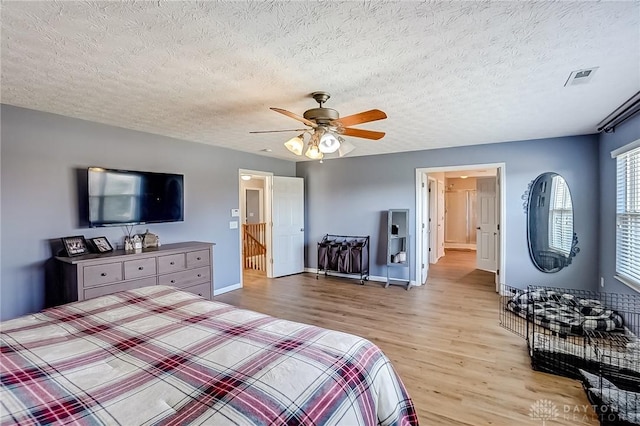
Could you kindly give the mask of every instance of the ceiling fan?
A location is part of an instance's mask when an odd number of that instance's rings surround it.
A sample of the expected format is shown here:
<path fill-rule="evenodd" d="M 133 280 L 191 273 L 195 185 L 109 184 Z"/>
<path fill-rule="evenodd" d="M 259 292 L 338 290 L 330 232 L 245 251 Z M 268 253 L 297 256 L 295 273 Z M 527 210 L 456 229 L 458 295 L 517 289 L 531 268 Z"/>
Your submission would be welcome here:
<path fill-rule="evenodd" d="M 318 91 L 311 94 L 320 107 L 306 110 L 301 117 L 284 109 L 272 107 L 270 109 L 303 123 L 310 128 L 299 129 L 264 131 L 254 131 L 249 133 L 266 133 L 296 131 L 302 133 L 284 143 L 285 147 L 294 154 L 301 155 L 305 145 L 304 135 L 310 135 L 305 155 L 311 159 L 322 159 L 324 155 L 338 151 L 340 158 L 356 148 L 341 136 L 349 136 L 375 140 L 381 139 L 385 134 L 384 132 L 366 130 L 349 127 L 355 125 L 384 119 L 388 117 L 382 110 L 374 109 L 340 118 L 338 111 L 322 106 L 330 97 L 330 93 Z"/>

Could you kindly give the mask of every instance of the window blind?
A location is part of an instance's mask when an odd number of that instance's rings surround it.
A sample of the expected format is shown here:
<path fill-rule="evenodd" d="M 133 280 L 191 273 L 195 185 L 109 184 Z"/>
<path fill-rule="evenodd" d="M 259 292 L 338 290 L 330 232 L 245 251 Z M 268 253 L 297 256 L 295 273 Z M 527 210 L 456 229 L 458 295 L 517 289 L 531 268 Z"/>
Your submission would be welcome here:
<path fill-rule="evenodd" d="M 620 277 L 640 286 L 640 146 L 619 154 L 616 158 L 617 166 L 616 219 L 617 223 L 616 238 L 616 272 Z"/>
<path fill-rule="evenodd" d="M 551 202 L 549 220 L 549 247 L 554 250 L 568 256 L 571 250 L 573 241 L 573 215 L 571 199 L 568 187 L 563 179 L 556 175 L 552 180 L 551 195 Z"/>

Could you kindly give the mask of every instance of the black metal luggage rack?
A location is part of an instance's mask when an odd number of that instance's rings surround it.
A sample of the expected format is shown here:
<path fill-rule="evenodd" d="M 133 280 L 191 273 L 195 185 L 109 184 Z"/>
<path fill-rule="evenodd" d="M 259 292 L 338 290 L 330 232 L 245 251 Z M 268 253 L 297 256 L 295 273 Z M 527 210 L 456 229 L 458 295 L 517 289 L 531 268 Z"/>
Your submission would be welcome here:
<path fill-rule="evenodd" d="M 326 234 L 318 244 L 318 264 L 316 280 L 322 270 L 325 276 L 332 272 L 340 274 L 355 275 L 359 276 L 360 282 L 362 284 L 369 279 L 369 236 L 350 236 Z"/>

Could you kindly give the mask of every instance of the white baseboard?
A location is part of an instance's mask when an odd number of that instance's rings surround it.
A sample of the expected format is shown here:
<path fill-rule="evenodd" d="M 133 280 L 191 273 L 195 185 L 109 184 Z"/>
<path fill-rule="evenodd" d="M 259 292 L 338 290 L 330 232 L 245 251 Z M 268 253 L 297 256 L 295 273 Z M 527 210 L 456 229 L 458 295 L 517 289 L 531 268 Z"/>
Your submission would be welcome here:
<path fill-rule="evenodd" d="M 330 271 L 329 273 L 331 276 L 342 277 L 346 278 L 359 279 L 359 274 L 347 274 Z M 371 275 L 368 277 L 369 281 L 380 282 L 386 282 L 388 277 L 382 276 L 373 276 Z M 317 273 L 317 268 L 305 268 L 305 272 L 312 273 Z M 416 282 L 414 280 L 410 281 L 411 286 L 417 286 Z M 320 274 L 323 275 L 325 271 L 321 271 Z"/>
<path fill-rule="evenodd" d="M 237 283 L 229 286 L 224 287 L 220 289 L 214 289 L 214 291 L 213 295 L 216 296 L 232 291 L 242 288 L 242 284 L 241 283 Z"/>
<path fill-rule="evenodd" d="M 445 242 L 445 249 L 464 249 L 469 250 L 476 251 L 478 245 L 474 244 L 466 243 L 461 243 Z"/>

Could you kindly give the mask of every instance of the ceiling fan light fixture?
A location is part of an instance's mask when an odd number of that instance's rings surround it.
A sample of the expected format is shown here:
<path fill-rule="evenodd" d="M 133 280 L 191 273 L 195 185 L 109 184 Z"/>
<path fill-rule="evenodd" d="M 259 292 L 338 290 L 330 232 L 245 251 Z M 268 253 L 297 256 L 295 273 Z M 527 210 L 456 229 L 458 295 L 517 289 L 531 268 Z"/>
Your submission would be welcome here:
<path fill-rule="evenodd" d="M 341 143 L 339 149 L 338 148 L 339 157 L 343 157 L 351 152 L 355 149 L 355 146 L 342 138 L 339 138 Z"/>
<path fill-rule="evenodd" d="M 302 154 L 303 149 L 304 145 L 304 141 L 303 138 L 304 134 L 300 134 L 299 136 L 294 137 L 289 140 L 284 144 L 285 146 L 288 150 L 296 155 L 301 156 Z"/>
<path fill-rule="evenodd" d="M 304 155 L 313 160 L 320 160 L 322 159 L 324 155 L 319 149 L 317 145 L 315 145 L 311 144 Z"/>
<path fill-rule="evenodd" d="M 337 137 L 333 133 L 329 132 L 325 132 L 321 137 L 318 147 L 322 153 L 333 153 L 339 149 L 341 144 Z"/>

